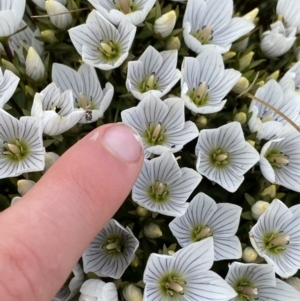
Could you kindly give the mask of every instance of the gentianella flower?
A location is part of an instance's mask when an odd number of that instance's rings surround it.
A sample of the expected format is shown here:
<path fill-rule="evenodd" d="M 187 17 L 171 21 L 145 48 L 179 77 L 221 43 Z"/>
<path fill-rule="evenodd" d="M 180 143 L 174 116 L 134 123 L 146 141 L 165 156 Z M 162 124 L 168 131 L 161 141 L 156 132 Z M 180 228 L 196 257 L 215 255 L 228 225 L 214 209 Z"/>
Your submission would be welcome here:
<path fill-rule="evenodd" d="M 179 98 L 169 98 L 163 101 L 161 101 L 158 97 L 151 93 L 144 97 L 137 107 L 134 107 L 123 111 L 121 114 L 123 122 L 133 127 L 139 134 L 144 144 L 145 156 L 148 157 L 152 154 L 160 155 L 165 151 L 170 151 L 174 153 L 182 149 L 184 145 L 198 136 L 199 132 L 196 125 L 190 121 L 185 122 L 184 109 L 184 102 Z"/>
<path fill-rule="evenodd" d="M 136 27 L 133 25 L 124 21 L 120 22 L 117 29 L 98 12 L 94 9 L 89 15 L 87 19 L 86 24 L 80 25 L 70 29 L 69 32 L 70 37 L 73 44 L 85 63 L 103 70 L 110 70 L 119 67 L 127 57 L 134 38 L 135 37 Z"/>
<path fill-rule="evenodd" d="M 300 11 L 300 2 L 297 0 L 278 0 L 276 8 L 276 12 L 279 17 L 279 18 L 283 18 L 284 23 L 289 27 L 296 27 L 297 29 L 297 33 L 300 33 L 300 22 L 299 15 L 296 13 Z"/>
<path fill-rule="evenodd" d="M 77 263 L 73 269 L 72 272 L 74 275 L 68 284 L 69 285 L 64 285 L 56 295 L 52 301 L 68 301 L 72 299 L 79 291 L 82 285 L 84 278 L 84 274 L 80 265 L 80 264 Z"/>
<path fill-rule="evenodd" d="M 184 59 L 182 67 L 181 90 L 181 98 L 184 99 L 186 107 L 196 113 L 206 114 L 221 111 L 227 101 L 223 99 L 233 87 L 237 83 L 241 76 L 240 72 L 233 69 L 225 69 L 223 59 L 221 55 L 217 50 L 215 46 L 214 48 L 203 50 L 196 58 L 188 57 Z"/>
<path fill-rule="evenodd" d="M 281 301 L 296 300 L 300 298 L 300 293 L 291 286 L 275 277 L 274 267 L 270 264 L 245 264 L 237 262 L 234 262 L 229 265 L 229 271 L 225 279 L 227 283 L 231 285 L 238 295 L 230 301 L 243 301 L 247 300 L 252 301 L 256 300 Z"/>
<path fill-rule="evenodd" d="M 9 36 L 15 33 L 18 29 L 24 14 L 26 2 L 25 0 L 21 0 L 17 1 L 13 0 L 7 0 L 5 1 L 0 1 L 0 38 L 8 37 Z"/>
<path fill-rule="evenodd" d="M 144 274 L 143 280 L 146 285 L 144 292 L 144 300 L 150 301 L 165 300 L 184 301 L 207 300 L 213 300 L 224 301 L 235 297 L 237 294 L 219 275 L 209 270 L 213 263 L 214 258 L 213 239 L 208 237 L 208 239 L 194 243 L 176 252 L 173 256 L 156 254 L 152 253 L 148 260 Z"/>
<path fill-rule="evenodd" d="M 132 199 L 141 206 L 155 212 L 169 216 L 180 216 L 184 214 L 188 206 L 187 199 L 200 182 L 202 178 L 197 172 L 189 168 L 180 168 L 174 156 L 171 152 L 164 152 L 161 156 L 150 160 L 145 159 L 141 172 L 132 190 Z"/>
<path fill-rule="evenodd" d="M 251 243 L 259 255 L 265 259 L 267 263 L 274 265 L 275 271 L 280 277 L 287 278 L 293 276 L 300 267 L 300 257 L 299 259 L 300 247 L 299 241 L 300 237 L 300 204 L 289 208 L 278 199 L 274 199 L 263 215 L 258 220 L 249 233 Z"/>
<path fill-rule="evenodd" d="M 176 21 L 176 13 L 174 10 L 170 10 L 172 11 L 167 12 L 157 19 L 156 19 L 154 24 L 153 29 L 156 34 L 160 34 L 162 38 L 165 38 L 170 35 L 174 28 Z"/>
<path fill-rule="evenodd" d="M 3 74 L 1 67 L 0 68 L 0 110 L 4 106 L 14 93 L 17 87 L 20 80 L 21 79 L 12 72 L 13 71 L 5 70 Z"/>
<path fill-rule="evenodd" d="M 75 111 L 73 105 L 73 97 L 71 89 L 66 91 L 61 94 L 55 83 L 51 83 L 43 90 L 39 93 L 35 94 L 33 103 L 31 111 L 31 116 L 36 116 L 42 118 L 43 124 L 43 132 L 48 135 L 55 136 L 60 134 L 68 130 L 76 124 L 85 114 L 83 110 Z"/>
<path fill-rule="evenodd" d="M 270 24 L 271 30 L 265 31 L 262 35 L 262 39 L 260 45 L 263 52 L 267 57 L 271 58 L 275 58 L 284 54 L 289 50 L 290 50 L 294 43 L 296 39 L 296 27 L 285 28 L 284 24 L 280 21 L 275 21 L 277 22 Z"/>
<path fill-rule="evenodd" d="M 23 173 L 27 172 L 40 171 L 44 169 L 44 160 L 45 150 L 43 146 L 42 134 L 41 119 L 33 117 L 22 117 L 18 120 L 0 108 L 0 178 L 15 177 Z"/>
<path fill-rule="evenodd" d="M 79 68 L 77 72 L 71 68 L 62 64 L 54 63 L 52 70 L 52 81 L 64 92 L 70 89 L 72 89 L 74 101 L 75 111 L 80 110 L 85 110 L 85 115 L 78 121 L 81 123 L 89 123 L 94 122 L 103 117 L 103 114 L 110 104 L 114 93 L 114 88 L 110 83 L 106 83 L 105 88 L 102 90 L 98 77 L 94 68 L 86 64 L 82 64 Z"/>
<path fill-rule="evenodd" d="M 221 203 L 217 204 L 212 198 L 203 193 L 198 193 L 193 199 L 188 207 L 186 212 L 183 216 L 175 218 L 169 225 L 169 227 L 179 243 L 182 247 L 186 247 L 192 243 L 213 237 L 214 249 L 214 260 L 216 261 L 224 259 L 236 259 L 241 258 L 242 254 L 241 243 L 235 234 L 237 230 L 242 209 L 242 208 L 236 205 L 228 203 Z"/>
<path fill-rule="evenodd" d="M 261 99 L 277 109 L 293 121 L 296 122 L 299 117 L 300 109 L 300 94 L 291 89 L 284 90 L 282 86 L 274 80 L 272 78 L 263 86 L 259 88 L 255 94 L 256 97 Z M 253 132 L 257 132 L 256 139 L 259 140 L 264 139 L 268 140 L 278 133 L 287 122 L 285 119 L 269 108 L 262 104 L 252 100 L 248 111 L 252 113 L 250 120 L 249 118 L 248 125 L 252 133 Z"/>
<path fill-rule="evenodd" d="M 140 100 L 148 94 L 152 93 L 159 97 L 166 95 L 179 80 L 181 76 L 181 72 L 176 67 L 177 63 L 178 51 L 174 50 L 159 52 L 151 46 L 148 47 L 137 61 L 130 61 L 128 64 L 128 69 L 126 83 L 127 88 L 133 95 L 133 96 Z"/>
<path fill-rule="evenodd" d="M 81 294 L 78 301 L 118 301 L 118 293 L 115 284 L 111 282 L 110 283 L 106 283 L 101 280 L 95 279 L 89 279 L 84 282 L 80 289 Z"/>
<path fill-rule="evenodd" d="M 263 175 L 270 183 L 281 185 L 289 189 L 300 192 L 300 160 L 299 156 L 300 140 L 299 132 L 289 125 L 286 125 L 280 132 L 262 147 L 260 155 L 260 168 Z"/>
<path fill-rule="evenodd" d="M 247 142 L 245 140 L 242 128 L 239 122 L 232 122 L 215 129 L 201 130 L 196 147 L 197 162 L 196 167 L 199 173 L 206 176 L 209 179 L 217 183 L 229 192 L 235 192 L 244 180 L 243 174 L 247 172 L 250 168 L 258 162 L 260 158 L 258 152 Z"/>
<path fill-rule="evenodd" d="M 188 0 L 186 9 L 183 20 L 183 29 L 184 27 L 183 35 L 186 45 L 192 50 L 198 54 L 202 52 L 205 48 L 209 48 L 213 45 L 215 45 L 220 53 L 224 53 L 228 51 L 234 41 L 248 33 L 254 28 L 254 24 L 245 18 L 237 17 L 232 18 L 233 12 L 233 0 Z"/>
<path fill-rule="evenodd" d="M 107 225 L 100 231 L 82 255 L 84 272 L 86 273 L 93 272 L 101 277 L 109 277 L 119 279 L 133 259 L 136 251 L 139 245 L 139 241 L 135 237 L 132 232 L 128 227 L 124 227 L 112 218 Z"/>
<path fill-rule="evenodd" d="M 132 24 L 137 25 L 141 24 L 146 18 L 148 14 L 154 5 L 156 0 L 116 0 L 112 1 L 102 0 L 88 0 L 96 9 L 98 11 L 108 20 L 113 24 L 117 25 L 121 22 L 127 22 Z"/>

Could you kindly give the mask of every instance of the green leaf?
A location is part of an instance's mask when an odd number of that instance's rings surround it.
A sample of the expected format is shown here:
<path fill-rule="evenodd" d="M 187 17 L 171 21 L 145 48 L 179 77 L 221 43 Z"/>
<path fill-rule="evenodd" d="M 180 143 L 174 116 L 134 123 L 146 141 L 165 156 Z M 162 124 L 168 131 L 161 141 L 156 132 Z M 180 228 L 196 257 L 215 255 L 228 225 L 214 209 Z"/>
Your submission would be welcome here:
<path fill-rule="evenodd" d="M 159 1 L 157 0 L 156 3 L 156 18 L 157 20 L 160 16 L 161 18 L 162 13 L 161 12 L 161 7 Z"/>
<path fill-rule="evenodd" d="M 244 195 L 246 200 L 250 206 L 253 206 L 256 201 L 255 198 L 253 198 L 250 194 L 246 193 Z"/>
<path fill-rule="evenodd" d="M 241 214 L 242 218 L 246 219 L 247 220 L 253 220 L 253 218 L 251 212 L 252 211 L 248 211 L 244 212 Z"/>

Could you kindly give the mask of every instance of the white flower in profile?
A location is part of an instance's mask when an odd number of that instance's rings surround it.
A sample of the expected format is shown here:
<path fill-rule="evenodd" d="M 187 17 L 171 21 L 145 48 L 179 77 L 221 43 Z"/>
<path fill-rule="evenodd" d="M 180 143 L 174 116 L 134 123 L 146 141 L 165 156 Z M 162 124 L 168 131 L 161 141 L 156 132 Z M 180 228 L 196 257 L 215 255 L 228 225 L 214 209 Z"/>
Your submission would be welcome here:
<path fill-rule="evenodd" d="M 269 141 L 262 147 L 260 155 L 260 168 L 263 175 L 269 182 L 283 186 L 294 191 L 300 192 L 300 168 L 299 170 L 300 162 L 299 154 L 300 142 L 300 137 L 299 132 L 289 125 L 286 125 L 274 138 Z"/>
<path fill-rule="evenodd" d="M 268 58 L 275 58 L 280 56 L 284 54 L 289 50 L 290 50 L 294 43 L 296 39 L 296 27 L 285 28 L 284 24 L 280 21 L 277 22 L 270 24 L 271 30 L 265 31 L 262 35 L 262 39 L 260 45 L 263 52 Z"/>
<path fill-rule="evenodd" d="M 93 272 L 101 277 L 109 277 L 119 279 L 133 259 L 136 251 L 139 245 L 139 241 L 135 237 L 132 232 L 128 227 L 124 227 L 112 218 L 108 223 L 97 235 L 82 255 L 84 272 L 86 273 Z"/>
<path fill-rule="evenodd" d="M 276 301 L 300 300 L 300 293 L 288 284 L 276 278 L 273 265 L 269 264 L 245 264 L 237 262 L 234 262 L 229 265 L 229 271 L 225 279 L 227 283 L 231 285 L 238 295 L 229 301 L 261 300 Z"/>
<path fill-rule="evenodd" d="M 197 162 L 196 167 L 199 173 L 206 176 L 209 179 L 217 183 L 229 192 L 235 192 L 244 180 L 243 174 L 246 172 L 259 161 L 259 153 L 247 142 L 245 140 L 242 128 L 239 122 L 232 122 L 216 129 L 201 130 L 196 147 Z"/>
<path fill-rule="evenodd" d="M 44 10 L 46 10 L 45 3 L 47 1 L 43 0 L 32 0 L 33 4 L 34 3 L 40 8 Z M 67 0 L 54 0 L 60 3 L 65 6 L 67 4 Z"/>
<path fill-rule="evenodd" d="M 2 70 L 0 66 L 0 110 L 4 106 L 14 93 L 17 87 L 20 80 L 20 78 L 13 73 L 13 72 L 9 70 L 5 70 L 3 74 Z"/>
<path fill-rule="evenodd" d="M 68 301 L 72 299 L 79 291 L 82 285 L 84 278 L 84 274 L 80 265 L 80 264 L 77 263 L 71 272 L 75 275 L 73 276 L 68 284 L 63 286 L 58 293 L 57 293 L 52 301 Z"/>
<path fill-rule="evenodd" d="M 275 271 L 280 277 L 287 278 L 293 276 L 300 267 L 300 260 L 299 256 L 300 248 L 299 242 L 300 236 L 300 204 L 289 208 L 278 199 L 274 199 L 263 215 L 258 220 L 249 233 L 250 239 L 252 245 L 259 255 L 265 259 L 267 263 L 274 265 Z"/>
<path fill-rule="evenodd" d="M 300 2 L 297 0 L 278 0 L 276 8 L 276 12 L 279 17 L 279 18 L 283 18 L 283 20 L 287 27 L 296 27 L 297 29 L 297 33 L 300 33 L 300 21 L 299 17 L 297 13 L 298 12 L 300 11 Z"/>
<path fill-rule="evenodd" d="M 88 0 L 96 9 L 98 11 L 109 21 L 117 26 L 121 22 L 126 22 L 130 23 L 134 25 L 138 25 L 142 23 L 146 18 L 148 14 L 154 5 L 156 0 L 115 0 L 111 1 L 103 0 Z"/>
<path fill-rule="evenodd" d="M 169 98 L 163 101 L 161 101 L 158 97 L 151 93 L 144 97 L 137 107 L 135 107 L 122 111 L 121 116 L 124 123 L 133 127 L 139 134 L 143 142 L 146 157 L 148 157 L 152 154 L 160 155 L 165 151 L 177 152 L 182 149 L 184 145 L 198 136 L 199 132 L 196 125 L 190 121 L 185 122 L 184 109 L 184 102 L 179 98 Z"/>
<path fill-rule="evenodd" d="M 183 20 L 183 29 L 184 27 L 183 35 L 186 45 L 192 50 L 198 54 L 202 52 L 204 49 L 209 48 L 213 45 L 215 45 L 220 53 L 224 53 L 228 51 L 234 41 L 248 33 L 255 27 L 253 23 L 245 18 L 237 17 L 232 18 L 233 12 L 233 0 L 188 0 L 186 9 Z"/>
<path fill-rule="evenodd" d="M 185 214 L 180 217 L 176 217 L 169 225 L 169 227 L 179 243 L 182 247 L 186 247 L 192 243 L 213 237 L 214 249 L 214 261 L 226 259 L 238 259 L 242 257 L 242 251 L 241 244 L 237 236 L 234 235 L 238 228 L 242 208 L 236 205 L 227 203 L 221 203 L 217 204 L 212 198 L 203 193 L 198 193 L 190 203 Z"/>
<path fill-rule="evenodd" d="M 112 282 L 106 283 L 101 280 L 95 279 L 90 279 L 85 281 L 80 289 L 81 294 L 78 301 L 118 301 L 118 293 L 115 284 Z"/>
<path fill-rule="evenodd" d="M 195 113 L 205 114 L 218 112 L 223 108 L 226 102 L 224 98 L 239 80 L 241 76 L 240 72 L 233 69 L 225 69 L 223 59 L 221 55 L 217 50 L 215 46 L 213 48 L 204 50 L 195 58 L 189 57 L 185 57 L 182 66 L 181 91 L 181 98 L 184 99 L 186 107 Z"/>
<path fill-rule="evenodd" d="M 259 88 L 255 94 L 255 96 L 261 99 L 274 107 L 280 111 L 294 122 L 299 118 L 300 108 L 300 94 L 291 89 L 284 90 L 281 85 L 271 78 L 264 86 Z M 278 133 L 287 122 L 285 119 L 269 108 L 262 104 L 252 100 L 248 111 L 252 113 L 251 117 L 248 122 L 248 125 L 251 132 L 257 132 L 256 139 L 259 140 L 264 139 L 268 140 Z"/>
<path fill-rule="evenodd" d="M 89 14 L 85 24 L 74 27 L 69 30 L 69 34 L 72 42 L 78 53 L 82 56 L 82 60 L 86 63 L 102 70 L 110 70 L 119 67 L 127 57 L 134 38 L 135 37 L 136 27 L 130 23 L 120 22 L 117 29 L 98 12 L 94 10 Z"/>
<path fill-rule="evenodd" d="M 35 81 L 41 81 L 45 79 L 46 73 L 45 67 L 39 55 L 35 50 L 33 47 L 29 47 L 25 63 L 26 71 L 26 75 L 28 76 Z"/>
<path fill-rule="evenodd" d="M 73 107 L 73 98 L 72 91 L 68 90 L 60 94 L 59 90 L 56 86 L 55 83 L 51 83 L 43 90 L 39 93 L 35 94 L 33 103 L 31 111 L 31 116 L 36 116 L 42 118 L 43 122 L 43 132 L 48 135 L 55 136 L 60 134 L 68 130 L 76 124 L 85 114 L 83 110 L 75 111 Z"/>
<path fill-rule="evenodd" d="M 180 168 L 174 156 L 171 152 L 164 152 L 161 156 L 150 160 L 145 159 L 141 172 L 132 190 L 132 198 L 134 202 L 147 209 L 162 214 L 169 216 L 182 216 L 185 212 L 188 206 L 187 199 L 200 182 L 202 178 L 197 172 L 189 168 Z"/>
<path fill-rule="evenodd" d="M 23 173 L 27 172 L 40 171 L 44 169 L 44 162 L 45 150 L 43 146 L 42 134 L 41 119 L 33 117 L 22 117 L 18 120 L 0 108 L 0 178 L 15 177 Z"/>
<path fill-rule="evenodd" d="M 140 100 L 151 92 L 160 98 L 168 93 L 181 77 L 181 72 L 176 68 L 178 55 L 178 50 L 172 50 L 159 52 L 151 46 L 148 47 L 137 61 L 130 61 L 128 64 L 128 69 L 126 83 L 127 90 L 132 93 L 134 97 Z"/>
<path fill-rule="evenodd" d="M 149 258 L 145 270 L 143 280 L 146 285 L 144 292 L 144 300 L 150 301 L 165 300 L 184 301 L 207 300 L 213 300 L 224 301 L 233 298 L 238 294 L 217 274 L 209 270 L 213 263 L 214 257 L 213 238 L 194 243 L 176 252 L 173 256 L 156 254 L 152 253 Z"/>
<path fill-rule="evenodd" d="M 172 11 L 167 12 L 157 19 L 156 19 L 154 24 L 153 29 L 156 34 L 160 34 L 162 38 L 165 38 L 170 35 L 173 30 L 175 26 L 176 20 L 176 13 L 174 10 L 170 10 Z"/>
<path fill-rule="evenodd" d="M 54 63 L 52 69 L 52 81 L 64 92 L 70 89 L 72 89 L 74 101 L 75 111 L 80 110 L 85 110 L 85 115 L 78 121 L 81 123 L 89 123 L 94 122 L 103 117 L 104 113 L 110 104 L 114 93 L 114 88 L 110 83 L 106 83 L 105 88 L 102 90 L 98 77 L 94 68 L 86 64 L 82 64 L 79 68 L 77 72 L 71 68 L 62 64 Z"/>
<path fill-rule="evenodd" d="M 18 0 L 20 1 L 12 0 L 6 0 L 4 1 L 0 1 L 0 38 L 8 37 L 13 34 L 17 31 L 22 20 L 24 14 L 26 2 L 26 0 Z"/>

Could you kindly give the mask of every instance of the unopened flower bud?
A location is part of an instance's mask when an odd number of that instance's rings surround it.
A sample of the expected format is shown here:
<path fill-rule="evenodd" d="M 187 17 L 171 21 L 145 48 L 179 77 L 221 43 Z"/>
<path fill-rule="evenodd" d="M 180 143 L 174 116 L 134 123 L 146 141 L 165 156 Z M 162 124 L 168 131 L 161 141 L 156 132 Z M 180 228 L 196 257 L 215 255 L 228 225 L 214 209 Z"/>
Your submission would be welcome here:
<path fill-rule="evenodd" d="M 233 92 L 237 94 L 239 94 L 245 91 L 249 86 L 249 82 L 247 78 L 243 77 L 242 76 L 234 86 L 232 89 Z"/>
<path fill-rule="evenodd" d="M 236 52 L 230 51 L 226 52 L 226 53 L 222 55 L 223 59 L 224 62 L 236 56 Z"/>
<path fill-rule="evenodd" d="M 14 205 L 17 201 L 21 199 L 21 197 L 17 196 L 15 197 L 11 200 L 11 205 Z"/>
<path fill-rule="evenodd" d="M 300 279 L 297 277 L 291 277 L 286 280 L 286 281 L 289 285 L 293 286 L 296 290 L 300 291 Z"/>
<path fill-rule="evenodd" d="M 171 256 L 172 256 L 176 253 L 172 250 L 168 250 L 168 254 Z"/>
<path fill-rule="evenodd" d="M 270 195 L 271 198 L 275 198 L 276 194 L 276 185 L 270 185 L 270 186 L 264 189 L 260 194 L 263 196 Z"/>
<path fill-rule="evenodd" d="M 243 18 L 252 22 L 254 22 L 255 19 L 259 12 L 259 10 L 260 9 L 256 8 L 254 9 L 243 16 Z"/>
<path fill-rule="evenodd" d="M 243 251 L 242 257 L 245 262 L 250 263 L 255 262 L 258 256 L 258 253 L 251 247 L 246 247 Z"/>
<path fill-rule="evenodd" d="M 251 209 L 252 215 L 255 220 L 258 220 L 261 215 L 265 212 L 269 205 L 269 203 L 264 201 L 259 200 L 253 205 Z"/>
<path fill-rule="evenodd" d="M 246 140 L 246 142 L 248 142 L 251 146 L 255 147 L 255 141 L 251 140 Z"/>
<path fill-rule="evenodd" d="M 122 293 L 123 296 L 126 301 L 141 301 L 143 300 L 143 296 L 142 292 L 140 288 L 132 284 L 128 284 L 130 285 L 127 285 L 123 288 Z"/>
<path fill-rule="evenodd" d="M 139 256 L 138 258 L 136 255 L 135 255 L 133 260 L 131 261 L 130 266 L 134 267 L 138 267 L 140 262 Z"/>
<path fill-rule="evenodd" d="M 59 42 L 60 41 L 56 38 L 55 34 L 55 31 L 53 30 L 45 30 L 41 32 L 41 36 L 44 38 L 47 43 L 52 44 Z"/>
<path fill-rule="evenodd" d="M 28 76 L 35 81 L 40 81 L 44 79 L 45 77 L 45 68 L 43 63 L 39 55 L 35 50 L 33 47 L 29 47 L 29 49 L 27 55 L 25 64 L 26 66 L 26 75 Z"/>
<path fill-rule="evenodd" d="M 146 237 L 151 238 L 157 238 L 162 236 L 163 234 L 160 228 L 157 224 L 150 222 L 144 226 L 143 231 Z"/>
<path fill-rule="evenodd" d="M 196 120 L 196 124 L 199 129 L 205 128 L 206 127 L 208 122 L 206 117 L 202 115 L 200 115 Z"/>
<path fill-rule="evenodd" d="M 277 70 L 275 71 L 269 75 L 266 79 L 266 81 L 269 81 L 271 79 L 277 80 L 279 76 L 280 72 L 281 71 Z"/>
<path fill-rule="evenodd" d="M 243 112 L 238 112 L 240 113 L 236 113 L 233 119 L 233 121 L 237 121 L 238 122 L 242 125 L 246 123 L 247 119 L 247 114 Z"/>
<path fill-rule="evenodd" d="M 170 35 L 170 34 L 173 30 L 176 22 L 176 14 L 174 10 L 171 10 L 171 11 L 163 15 L 155 21 L 153 29 L 155 33 L 158 33 L 164 38 Z"/>
<path fill-rule="evenodd" d="M 44 173 L 57 161 L 59 157 L 60 156 L 55 153 L 51 152 L 46 152 L 45 157 L 45 167 L 43 173 Z"/>
<path fill-rule="evenodd" d="M 145 217 L 149 214 L 149 210 L 141 206 L 138 206 L 136 209 L 136 213 L 141 217 Z"/>
<path fill-rule="evenodd" d="M 16 67 L 10 62 L 2 58 L 1 61 L 3 67 L 7 70 L 8 70 L 12 71 L 15 75 L 20 76 L 20 73 Z"/>
<path fill-rule="evenodd" d="M 22 179 L 17 182 L 17 187 L 18 191 L 22 197 L 24 195 L 36 184 L 35 182 L 30 180 Z"/>
<path fill-rule="evenodd" d="M 168 39 L 165 46 L 166 50 L 179 50 L 181 46 L 181 44 L 180 39 L 176 36 L 177 37 L 172 37 Z"/>
<path fill-rule="evenodd" d="M 240 57 L 239 64 L 239 69 L 240 71 L 243 70 L 249 66 L 251 62 L 254 55 L 254 52 L 252 51 L 250 52 L 241 58 Z"/>

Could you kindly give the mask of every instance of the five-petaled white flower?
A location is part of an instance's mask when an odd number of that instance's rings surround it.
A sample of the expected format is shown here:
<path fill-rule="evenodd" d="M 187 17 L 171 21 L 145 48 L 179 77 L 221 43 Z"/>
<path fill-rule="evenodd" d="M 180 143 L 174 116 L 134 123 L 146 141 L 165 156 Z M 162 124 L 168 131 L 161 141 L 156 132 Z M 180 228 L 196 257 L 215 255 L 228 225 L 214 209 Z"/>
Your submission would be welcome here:
<path fill-rule="evenodd" d="M 251 167 L 259 161 L 259 154 L 245 139 L 241 125 L 237 122 L 232 122 L 215 129 L 201 130 L 196 147 L 197 164 L 196 167 L 199 173 L 206 176 L 210 180 L 215 182 L 230 192 L 235 192 L 244 180 L 243 174 L 247 172 Z"/>
<path fill-rule="evenodd" d="M 79 122 L 82 123 L 87 123 L 94 122 L 103 117 L 104 112 L 110 104 L 114 93 L 114 87 L 110 83 L 106 83 L 105 87 L 102 91 L 98 77 L 94 68 L 86 64 L 82 64 L 78 70 L 78 72 L 71 68 L 62 64 L 54 63 L 52 70 L 52 80 L 63 92 L 69 89 L 72 89 L 74 101 L 75 110 L 84 110 L 85 114 Z"/>
<path fill-rule="evenodd" d="M 188 0 L 186 9 L 183 20 L 183 29 L 184 27 L 183 35 L 186 45 L 192 50 L 198 54 L 202 52 L 204 49 L 212 47 L 210 45 L 215 45 L 220 53 L 225 53 L 230 49 L 232 42 L 248 33 L 254 28 L 254 24 L 250 21 L 240 17 L 236 17 L 232 18 L 233 12 L 233 0 Z"/>
<path fill-rule="evenodd" d="M 217 274 L 209 270 L 213 263 L 214 258 L 213 239 L 208 237 L 208 239 L 194 243 L 178 251 L 172 256 L 165 255 L 151 254 L 148 260 L 144 274 L 143 280 L 146 285 L 144 293 L 144 300 L 150 301 L 165 300 L 184 301 L 213 300 L 224 301 L 233 298 L 238 294 Z"/>
<path fill-rule="evenodd" d="M 98 11 L 108 20 L 112 23 L 116 25 L 123 21 L 136 25 L 141 24 L 145 19 L 155 3 L 155 0 L 113 0 L 109 1 L 105 0 L 88 0 L 96 9 Z"/>
<path fill-rule="evenodd" d="M 133 25 L 124 21 L 120 22 L 117 29 L 98 12 L 94 9 L 89 15 L 87 19 L 86 24 L 80 25 L 70 29 L 69 32 L 70 37 L 73 44 L 85 63 L 103 70 L 110 70 L 119 67 L 127 57 L 134 38 L 135 37 L 136 27 Z"/>
<path fill-rule="evenodd" d="M 242 208 L 236 205 L 227 203 L 221 203 L 217 204 L 212 198 L 203 193 L 199 193 L 192 200 L 186 212 L 183 216 L 175 218 L 169 225 L 170 228 L 173 234 L 177 239 L 180 245 L 184 247 L 198 241 L 213 237 L 214 247 L 214 260 L 216 261 L 224 259 L 237 259 L 242 257 L 241 243 L 235 234 L 237 230 L 242 209 Z"/>
<path fill-rule="evenodd" d="M 144 97 L 137 107 L 131 108 L 123 111 L 121 114 L 123 122 L 130 125 L 138 132 L 142 139 L 144 146 L 146 157 L 149 157 L 151 153 L 158 155 L 162 154 L 165 151 L 171 151 L 174 153 L 182 149 L 184 145 L 198 136 L 199 132 L 195 124 L 190 121 L 185 122 L 184 109 L 184 102 L 179 98 L 169 98 L 163 101 L 151 93 Z"/>
<path fill-rule="evenodd" d="M 252 245 L 260 256 L 264 258 L 266 262 L 274 265 L 275 271 L 280 277 L 287 278 L 293 276 L 300 267 L 300 260 L 299 256 L 300 250 L 300 246 L 299 242 L 300 238 L 300 205 L 296 205 L 288 209 L 288 207 L 278 199 L 274 199 L 263 215 L 258 220 L 256 224 L 252 228 L 249 234 Z"/>
<path fill-rule="evenodd" d="M 189 168 L 180 168 L 174 156 L 171 152 L 164 152 L 161 156 L 150 160 L 145 159 L 142 170 L 132 190 L 132 199 L 141 206 L 155 212 L 170 216 L 180 216 L 184 214 L 188 206 L 187 199 L 200 182 L 202 178 L 197 172 Z"/>
<path fill-rule="evenodd" d="M 296 13 L 300 11 L 300 1 L 298 0 L 278 0 L 276 8 L 276 12 L 279 16 L 279 18 L 283 18 L 284 23 L 289 27 L 296 27 L 297 29 L 297 33 L 300 33 L 300 21 L 298 13 Z"/>
<path fill-rule="evenodd" d="M 18 120 L 0 108 L 0 178 L 14 177 L 26 172 L 40 171 L 44 169 L 44 162 L 45 150 L 43 146 L 41 119 L 33 117 L 22 117 Z"/>
<path fill-rule="evenodd" d="M 206 49 L 195 58 L 189 57 L 185 57 L 182 67 L 181 92 L 181 96 L 184 100 L 187 108 L 196 113 L 206 114 L 209 113 L 214 113 L 222 110 L 226 102 L 224 98 L 233 87 L 237 83 L 241 76 L 240 72 L 233 69 L 225 69 L 223 59 L 221 55 L 217 50 L 215 46 L 211 49 Z"/>
<path fill-rule="evenodd" d="M 252 301 L 257 300 L 280 301 L 296 300 L 300 298 L 300 293 L 291 286 L 275 277 L 274 267 L 270 264 L 245 264 L 237 262 L 234 262 L 229 265 L 229 271 L 225 280 L 233 287 L 237 294 L 237 296 L 229 301 L 243 301 L 247 300 Z"/>
<path fill-rule="evenodd" d="M 56 86 L 55 83 L 51 83 L 43 90 L 39 93 L 36 93 L 34 98 L 33 105 L 31 111 L 31 115 L 34 116 L 41 117 L 43 121 L 43 129 L 44 133 L 51 136 L 55 136 L 60 134 L 68 130 L 76 124 L 85 114 L 83 110 L 75 111 L 73 105 L 73 98 L 72 91 L 68 90 L 60 94 L 59 90 Z"/>
<path fill-rule="evenodd" d="M 124 227 L 112 218 L 107 225 L 100 231 L 82 255 L 84 271 L 85 273 L 92 272 L 102 277 L 109 277 L 119 279 L 133 259 L 136 251 L 139 245 L 139 241 L 135 237 L 132 232 L 128 227 Z"/>
<path fill-rule="evenodd" d="M 148 94 L 152 93 L 159 97 L 166 95 L 178 81 L 181 76 L 181 72 L 176 67 L 178 54 L 177 50 L 174 50 L 159 52 L 151 46 L 148 47 L 137 61 L 130 61 L 128 64 L 128 70 L 126 84 L 127 88 L 133 95 L 135 97 L 140 100 Z"/>

